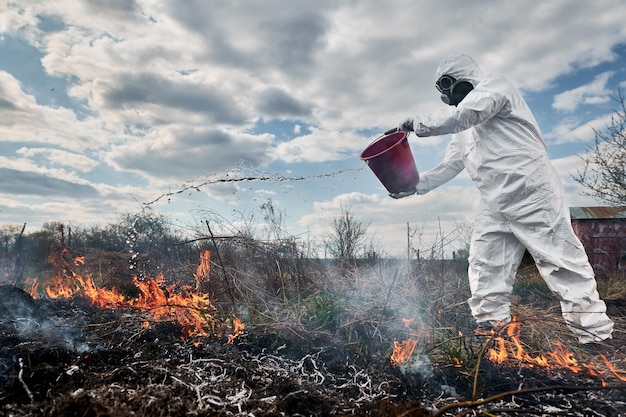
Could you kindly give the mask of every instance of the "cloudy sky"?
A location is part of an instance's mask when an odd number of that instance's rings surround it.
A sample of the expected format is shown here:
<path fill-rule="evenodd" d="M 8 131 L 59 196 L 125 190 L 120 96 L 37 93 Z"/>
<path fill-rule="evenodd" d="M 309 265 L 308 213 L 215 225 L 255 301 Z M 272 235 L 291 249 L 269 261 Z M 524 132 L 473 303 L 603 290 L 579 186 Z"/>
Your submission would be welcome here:
<path fill-rule="evenodd" d="M 571 205 L 598 205 L 583 195 L 570 176 L 580 165 L 580 156 L 593 141 L 593 127 L 603 128 L 616 106 L 610 97 L 626 85 L 626 3 L 622 0 L 481 1 L 447 0 L 183 1 L 173 0 L 0 0 L 0 226 L 27 223 L 27 231 L 36 231 L 45 222 L 59 221 L 75 226 L 114 223 L 121 214 L 140 212 L 145 203 L 184 230 L 191 230 L 211 212 L 233 223 L 257 210 L 268 199 L 284 214 L 289 233 L 313 238 L 322 234 L 344 206 L 364 221 L 383 251 L 404 254 L 408 222 L 417 247 L 470 222 L 479 196 L 465 173 L 428 195 L 393 201 L 359 157 L 360 152 L 383 131 L 408 117 L 434 112 L 443 107 L 433 83 L 436 68 L 445 55 L 463 52 L 472 56 L 486 73 L 503 73 L 520 88 L 540 123 L 551 156 L 566 185 Z M 449 137 L 422 139 L 412 136 L 411 145 L 420 172 L 433 167 L 441 158 Z"/>

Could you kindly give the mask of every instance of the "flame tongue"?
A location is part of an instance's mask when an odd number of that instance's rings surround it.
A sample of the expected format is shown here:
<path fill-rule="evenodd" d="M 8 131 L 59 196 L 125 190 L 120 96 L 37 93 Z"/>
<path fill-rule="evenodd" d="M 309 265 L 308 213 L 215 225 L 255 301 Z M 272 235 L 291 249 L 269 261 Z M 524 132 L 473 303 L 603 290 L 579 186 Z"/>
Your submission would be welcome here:
<path fill-rule="evenodd" d="M 543 354 L 536 356 L 531 356 L 524 348 L 520 340 L 521 326 L 516 316 L 507 326 L 507 333 L 506 337 L 497 336 L 493 338 L 496 346 L 488 350 L 488 359 L 495 363 L 501 364 L 507 360 L 515 360 L 530 365 L 534 365 L 550 367 L 566 367 L 576 372 L 580 372 L 580 368 L 572 352 L 568 351 L 566 347 L 557 340 L 553 341 L 556 347 L 554 351 L 549 354 L 550 360 Z"/>
<path fill-rule="evenodd" d="M 414 351 L 417 344 L 418 340 L 417 338 L 413 339 L 410 338 L 400 342 L 394 339 L 393 344 L 394 347 L 393 352 L 390 358 L 390 363 L 394 366 L 407 362 L 411 357 Z M 402 318 L 402 321 L 404 329 L 409 329 L 413 324 L 415 320 L 407 318 Z"/>
<path fill-rule="evenodd" d="M 540 367 L 550 369 L 568 369 L 573 372 L 579 374 L 583 373 L 599 379 L 604 387 L 608 384 L 604 380 L 604 375 L 596 365 L 579 362 L 575 357 L 574 353 L 558 340 L 552 342 L 554 348 L 551 352 L 538 354 L 536 357 L 528 353 L 520 340 L 521 326 L 518 318 L 514 317 L 512 321 L 506 325 L 506 336 L 500 336 L 493 333 L 490 339 L 495 345 L 487 351 L 487 359 L 496 364 L 502 364 L 508 362 L 515 362 L 519 365 L 530 367 Z M 407 339 L 400 342 L 393 340 L 393 352 L 390 358 L 390 362 L 394 366 L 408 362 L 412 355 L 417 344 L 418 339 Z M 616 370 L 604 355 L 600 355 L 609 371 L 621 381 L 626 381 L 626 377 Z M 456 366 L 462 366 L 462 360 L 453 357 Z M 406 328 L 411 324 L 403 319 Z"/>
<path fill-rule="evenodd" d="M 239 318 L 235 317 L 233 320 L 233 331 L 228 337 L 227 345 L 228 344 L 232 344 L 235 340 L 236 338 L 244 334 L 245 325 Z"/>
<path fill-rule="evenodd" d="M 157 275 L 159 276 L 142 281 L 134 277 L 133 282 L 140 292 L 139 297 L 130 301 L 129 306 L 148 311 L 154 319 L 159 320 L 178 322 L 182 327 L 183 337 L 187 338 L 195 336 L 207 336 L 209 328 L 212 328 L 214 324 L 209 314 L 214 308 L 209 299 L 208 294 L 201 294 L 193 292 L 186 285 L 181 288 L 180 292 L 176 292 L 176 285 L 172 284 L 163 289 L 163 285 L 165 280 L 163 274 Z"/>
<path fill-rule="evenodd" d="M 141 280 L 133 275 L 133 283 L 140 293 L 137 298 L 127 299 L 115 289 L 98 288 L 89 273 L 78 274 L 76 267 L 84 264 L 84 257 L 72 257 L 69 249 L 63 248 L 59 251 L 55 251 L 50 255 L 49 261 L 57 272 L 44 291 L 51 298 L 70 298 L 76 296 L 85 296 L 94 304 L 102 308 L 131 308 L 145 311 L 156 321 L 174 321 L 181 325 L 183 338 L 207 336 L 218 324 L 214 316 L 215 309 L 208 294 L 197 291 L 209 278 L 210 268 L 210 252 L 206 250 L 200 253 L 200 263 L 194 275 L 196 282 L 196 289 L 183 285 L 174 284 L 166 286 L 163 274 Z M 242 334 L 244 325 L 237 317 L 233 323 L 234 330 L 227 343 L 232 343 L 236 337 Z M 145 322 L 144 326 L 149 326 L 151 322 Z M 32 285 L 35 290 L 38 286 Z"/>
<path fill-rule="evenodd" d="M 602 380 L 601 373 L 595 365 L 591 364 L 579 363 L 572 352 L 562 343 L 556 339 L 552 341 L 554 348 L 552 352 L 535 356 L 530 355 L 524 348 L 519 336 L 521 328 L 519 320 L 515 316 L 511 322 L 507 326 L 507 337 L 494 336 L 495 347 L 489 349 L 487 356 L 489 360 L 497 364 L 501 364 L 507 361 L 515 360 L 522 364 L 532 367 L 537 366 L 545 368 L 554 369 L 559 368 L 564 369 L 568 369 L 575 373 L 581 373 L 585 372 L 590 375 L 601 379 L 603 385 L 607 384 Z"/>
<path fill-rule="evenodd" d="M 195 279 L 196 283 L 196 290 L 200 290 L 204 282 L 208 281 L 209 277 L 211 264 L 210 263 L 211 258 L 211 254 L 209 250 L 203 250 L 200 254 L 200 262 L 197 268 L 195 273 L 193 275 Z"/>
<path fill-rule="evenodd" d="M 417 339 L 407 339 L 399 343 L 397 340 L 394 340 L 394 349 L 390 359 L 392 365 L 397 365 L 405 362 L 409 360 L 412 355 L 417 344 Z"/>

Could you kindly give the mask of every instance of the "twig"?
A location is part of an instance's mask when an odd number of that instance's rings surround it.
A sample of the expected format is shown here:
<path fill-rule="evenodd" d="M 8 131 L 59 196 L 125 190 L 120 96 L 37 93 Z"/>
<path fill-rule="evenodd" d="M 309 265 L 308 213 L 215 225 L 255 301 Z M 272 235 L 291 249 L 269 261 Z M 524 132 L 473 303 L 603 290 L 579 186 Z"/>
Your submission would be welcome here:
<path fill-rule="evenodd" d="M 626 390 L 626 385 L 606 386 L 591 386 L 583 387 L 567 385 L 556 385 L 558 386 L 540 387 L 528 388 L 503 392 L 481 400 L 471 400 L 448 404 L 440 408 L 436 413 L 432 414 L 432 417 L 437 417 L 441 416 L 450 409 L 467 407 L 468 408 L 476 408 L 482 405 L 496 401 L 509 396 L 546 391 L 554 391 L 558 390 L 577 391 L 602 390 L 609 389 L 621 389 Z M 400 417 L 408 415 L 412 410 L 408 410 L 399 416 Z"/>
<path fill-rule="evenodd" d="M 395 272 L 394 277 L 390 286 L 384 303 L 382 309 L 380 317 L 381 322 L 384 315 L 384 313 L 392 291 L 396 280 L 398 275 L 398 268 L 396 268 Z"/>
<path fill-rule="evenodd" d="M 565 415 L 563 412 L 557 411 L 554 412 L 541 410 L 535 410 L 524 408 L 517 409 L 511 408 L 495 408 L 488 411 L 481 410 L 481 414 L 495 417 L 501 415 L 504 413 L 508 414 L 513 413 L 516 415 L 522 414 L 523 415 L 539 415 L 543 417 L 552 415 L 559 416 L 568 416 L 573 415 L 569 412 L 565 412 Z M 462 417 L 466 415 L 471 415 L 475 413 L 475 410 L 469 409 L 471 410 L 466 410 L 457 414 L 455 417 Z"/>
<path fill-rule="evenodd" d="M 215 240 L 215 236 L 213 235 L 208 219 L 205 222 L 215 249 L 218 260 L 219 261 L 222 273 L 222 277 L 225 283 L 233 308 L 233 312 L 236 312 L 236 305 L 235 301 L 230 284 L 226 275 L 225 269 L 218 247 Z"/>
<path fill-rule="evenodd" d="M 34 397 L 32 393 L 25 382 L 23 378 L 23 360 L 20 356 L 19 361 L 19 365 L 20 369 L 18 374 L 18 378 L 30 399 L 31 403 L 35 402 L 34 401 Z"/>
<path fill-rule="evenodd" d="M 473 380 L 472 400 L 474 400 L 477 396 L 478 378 L 482 359 L 487 349 L 495 337 L 495 333 L 487 340 L 489 341 L 484 342 L 478 354 Z"/>
<path fill-rule="evenodd" d="M 490 336 L 482 345 L 480 350 L 478 354 L 477 361 L 474 374 L 473 383 L 472 402 L 476 399 L 477 395 L 478 385 L 478 377 L 482 359 L 487 349 L 492 343 L 497 336 L 499 336 L 502 331 L 510 325 L 510 323 L 508 323 L 492 332 Z"/>

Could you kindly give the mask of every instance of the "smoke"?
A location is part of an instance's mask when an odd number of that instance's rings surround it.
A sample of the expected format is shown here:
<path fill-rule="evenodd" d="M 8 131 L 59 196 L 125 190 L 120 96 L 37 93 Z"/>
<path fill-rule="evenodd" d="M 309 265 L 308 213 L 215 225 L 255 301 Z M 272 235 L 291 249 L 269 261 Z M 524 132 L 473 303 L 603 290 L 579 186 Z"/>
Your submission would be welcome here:
<path fill-rule="evenodd" d="M 60 317 L 41 306 L 37 305 L 30 295 L 21 289 L 10 285 L 0 285 L 0 325 L 14 329 L 20 339 L 27 341 L 39 341 L 51 345 L 81 353 L 90 349 L 85 341 L 81 330 L 82 321 L 81 317 L 72 317 L 71 320 Z"/>
<path fill-rule="evenodd" d="M 346 310 L 351 317 L 345 317 L 344 322 L 361 322 L 370 329 L 368 336 L 380 344 L 380 352 L 391 357 L 391 352 L 400 352 L 399 347 L 406 341 L 415 342 L 415 348 L 406 361 L 394 364 L 404 376 L 417 375 L 423 378 L 433 377 L 433 368 L 428 356 L 433 344 L 450 343 L 455 340 L 459 330 L 467 325 L 465 319 L 466 281 L 458 278 L 454 268 L 444 268 L 442 261 L 435 258 L 409 262 L 406 259 L 374 259 L 369 265 L 361 265 L 349 276 L 337 269 L 329 269 L 327 272 L 331 286 L 327 290 L 341 295 L 346 302 Z"/>
<path fill-rule="evenodd" d="M 395 340 L 399 342 L 409 339 L 417 341 L 415 351 L 409 361 L 399 365 L 401 372 L 408 374 L 419 374 L 424 377 L 431 376 L 432 368 L 429 359 L 420 353 L 432 327 L 424 313 L 424 306 L 428 301 L 418 287 L 418 283 L 407 261 L 391 259 L 386 260 L 378 259 L 369 266 L 362 266 L 351 276 L 342 276 L 340 270 L 328 271 L 331 287 L 326 290 L 336 294 L 344 300 L 347 317 L 342 320 L 346 323 L 360 323 L 360 327 L 355 330 L 365 334 L 373 344 L 381 344 L 379 352 L 390 355 Z"/>
<path fill-rule="evenodd" d="M 389 259 L 385 260 L 379 259 L 369 268 L 360 268 L 353 278 L 337 277 L 333 285 L 342 292 L 353 309 L 371 315 L 373 319 L 377 319 L 389 331 L 397 333 L 395 338 L 415 338 L 425 330 L 425 321 L 420 308 L 425 303 L 421 292 L 406 260 Z"/>
<path fill-rule="evenodd" d="M 423 377 L 426 378 L 432 377 L 434 372 L 433 373 L 432 363 L 427 355 L 414 355 L 406 362 L 402 363 L 398 365 L 398 368 L 404 376 L 418 374 Z"/>

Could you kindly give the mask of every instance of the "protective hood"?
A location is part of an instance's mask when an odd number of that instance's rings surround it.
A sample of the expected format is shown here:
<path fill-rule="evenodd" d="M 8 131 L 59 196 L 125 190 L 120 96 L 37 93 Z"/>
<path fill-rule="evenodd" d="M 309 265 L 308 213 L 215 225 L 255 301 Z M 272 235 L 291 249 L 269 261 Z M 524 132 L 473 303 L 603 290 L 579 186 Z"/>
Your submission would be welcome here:
<path fill-rule="evenodd" d="M 470 82 L 475 88 L 484 77 L 483 73 L 477 63 L 469 56 L 462 54 L 449 56 L 441 63 L 436 72 L 435 80 L 437 80 L 443 75 L 449 75 L 453 77 L 457 80 L 464 80 Z"/>

